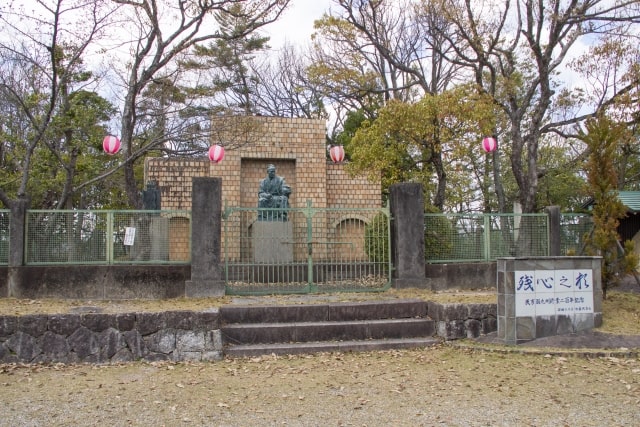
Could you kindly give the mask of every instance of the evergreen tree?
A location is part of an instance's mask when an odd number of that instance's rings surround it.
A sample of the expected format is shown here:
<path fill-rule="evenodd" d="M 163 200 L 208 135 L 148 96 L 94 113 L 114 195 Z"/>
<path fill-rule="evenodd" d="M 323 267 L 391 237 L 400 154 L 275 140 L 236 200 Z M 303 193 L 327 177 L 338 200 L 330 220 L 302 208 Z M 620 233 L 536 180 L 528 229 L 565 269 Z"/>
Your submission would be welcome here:
<path fill-rule="evenodd" d="M 586 122 L 586 132 L 580 136 L 587 145 L 590 153 L 587 162 L 587 169 L 589 190 L 593 201 L 593 216 L 594 228 L 592 234 L 586 239 L 590 254 L 602 256 L 602 282 L 603 298 L 606 298 L 607 289 L 617 284 L 622 276 L 631 272 L 637 267 L 637 256 L 633 253 L 631 241 L 623 248 L 619 242 L 620 238 L 617 232 L 619 220 L 626 215 L 626 208 L 619 199 L 617 189 L 618 179 L 614 163 L 617 147 L 628 135 L 628 129 L 622 124 L 616 123 L 602 114 Z"/>

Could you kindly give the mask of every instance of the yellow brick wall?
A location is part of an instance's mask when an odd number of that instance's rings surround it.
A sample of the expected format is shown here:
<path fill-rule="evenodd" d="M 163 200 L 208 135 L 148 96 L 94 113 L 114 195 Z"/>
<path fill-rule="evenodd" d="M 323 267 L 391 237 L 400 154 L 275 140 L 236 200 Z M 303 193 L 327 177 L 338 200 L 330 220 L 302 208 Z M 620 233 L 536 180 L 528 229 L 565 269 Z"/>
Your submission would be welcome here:
<path fill-rule="evenodd" d="M 326 161 L 325 124 L 324 120 L 293 118 L 256 117 L 252 119 L 261 125 L 253 131 L 253 140 L 243 145 L 236 140 L 232 146 L 226 148 L 224 161 L 215 165 L 206 158 L 188 159 L 147 158 L 145 162 L 145 182 L 154 178 L 158 183 L 162 197 L 162 209 L 191 209 L 191 181 L 193 177 L 221 177 L 223 181 L 223 203 L 235 207 L 256 207 L 259 181 L 266 176 L 266 166 L 270 163 L 276 165 L 278 175 L 283 176 L 293 190 L 290 200 L 291 207 L 306 207 L 306 200 L 311 200 L 314 207 L 381 207 L 380 182 L 369 182 L 365 177 L 351 178 L 344 170 L 344 166 Z"/>
<path fill-rule="evenodd" d="M 327 204 L 329 207 L 352 208 L 377 208 L 382 206 L 381 195 L 381 186 L 380 182 L 371 182 L 365 177 L 350 177 L 348 173 L 344 170 L 344 165 L 327 162 L 326 166 L 327 172 Z"/>

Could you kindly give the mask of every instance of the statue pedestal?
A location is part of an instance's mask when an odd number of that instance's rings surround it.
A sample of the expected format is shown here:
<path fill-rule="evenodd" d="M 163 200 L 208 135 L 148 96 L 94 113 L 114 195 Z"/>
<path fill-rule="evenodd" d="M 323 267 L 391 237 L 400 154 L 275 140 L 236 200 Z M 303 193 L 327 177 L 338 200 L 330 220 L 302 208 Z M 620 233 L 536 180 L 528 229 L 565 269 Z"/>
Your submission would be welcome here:
<path fill-rule="evenodd" d="M 289 263 L 293 262 L 293 234 L 292 223 L 287 221 L 255 221 L 252 226 L 252 242 L 254 263 Z"/>
<path fill-rule="evenodd" d="M 169 258 L 169 219 L 157 216 L 144 215 L 135 223 L 136 231 L 135 240 L 132 249 L 132 259 L 146 261 L 167 261 Z"/>

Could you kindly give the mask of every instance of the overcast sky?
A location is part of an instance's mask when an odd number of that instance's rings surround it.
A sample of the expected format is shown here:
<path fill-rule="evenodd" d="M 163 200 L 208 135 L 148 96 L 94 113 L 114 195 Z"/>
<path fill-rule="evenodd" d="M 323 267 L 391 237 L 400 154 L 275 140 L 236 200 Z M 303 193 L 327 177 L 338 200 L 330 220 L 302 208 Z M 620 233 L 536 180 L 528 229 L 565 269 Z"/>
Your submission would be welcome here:
<path fill-rule="evenodd" d="M 310 37 L 313 31 L 313 23 L 322 16 L 324 12 L 328 10 L 331 4 L 331 0 L 292 0 L 290 5 L 278 21 L 265 29 L 264 33 L 270 37 L 270 46 L 275 49 L 279 48 L 287 42 L 290 44 L 304 46 L 310 42 Z"/>

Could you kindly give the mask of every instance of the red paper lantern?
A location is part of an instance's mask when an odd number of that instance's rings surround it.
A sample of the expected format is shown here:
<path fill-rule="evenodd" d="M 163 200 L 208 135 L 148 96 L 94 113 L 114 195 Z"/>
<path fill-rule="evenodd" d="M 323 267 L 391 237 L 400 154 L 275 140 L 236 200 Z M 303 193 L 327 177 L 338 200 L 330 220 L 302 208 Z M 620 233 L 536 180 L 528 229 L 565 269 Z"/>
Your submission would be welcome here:
<path fill-rule="evenodd" d="M 497 142 L 496 138 L 492 137 L 484 137 L 482 141 L 482 146 L 485 152 L 489 153 L 495 151 L 497 148 Z"/>
<path fill-rule="evenodd" d="M 117 153 L 120 149 L 121 145 L 120 141 L 116 136 L 108 135 L 104 137 L 103 142 L 103 150 L 109 155 L 113 155 Z"/>
<path fill-rule="evenodd" d="M 211 162 L 216 163 L 220 163 L 224 158 L 225 150 L 224 152 L 224 147 L 221 146 L 216 144 L 216 145 L 210 147 L 208 153 L 209 158 Z"/>
<path fill-rule="evenodd" d="M 339 163 L 343 161 L 344 160 L 345 154 L 343 146 L 339 145 L 330 148 L 330 151 L 329 151 L 331 159 L 334 163 Z"/>

